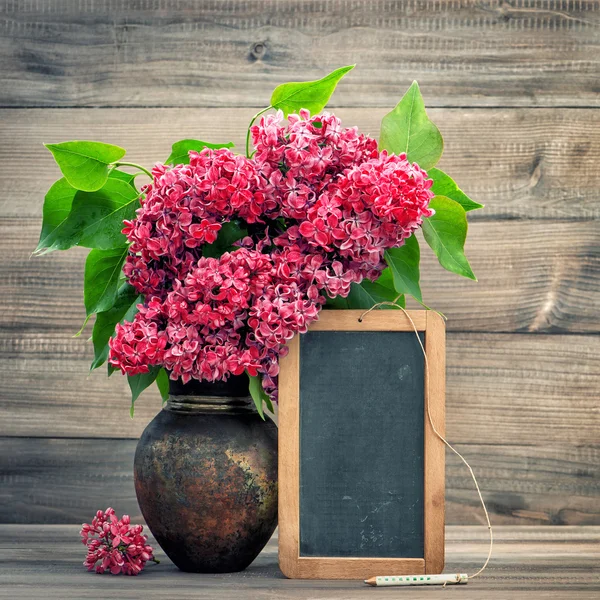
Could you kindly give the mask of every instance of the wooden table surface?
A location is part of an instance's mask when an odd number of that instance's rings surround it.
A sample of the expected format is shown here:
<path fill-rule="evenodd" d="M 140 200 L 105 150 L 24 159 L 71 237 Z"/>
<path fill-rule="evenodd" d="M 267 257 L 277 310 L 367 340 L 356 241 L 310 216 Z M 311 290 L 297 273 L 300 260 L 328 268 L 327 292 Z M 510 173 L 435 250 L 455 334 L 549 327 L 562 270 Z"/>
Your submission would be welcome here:
<path fill-rule="evenodd" d="M 0 598 L 57 600 L 114 598 L 123 599 L 232 599 L 236 600 L 271 599 L 336 599 L 343 600 L 380 597 L 427 598 L 446 596 L 489 600 L 550 599 L 600 599 L 600 527 L 505 526 L 495 528 L 495 551 L 488 570 L 479 578 L 464 586 L 417 588 L 371 588 L 358 581 L 323 581 L 289 580 L 283 577 L 277 566 L 277 536 L 273 538 L 256 561 L 245 572 L 225 575 L 203 575 L 182 573 L 158 550 L 159 565 L 150 564 L 138 577 L 99 575 L 87 572 L 82 565 L 85 550 L 78 540 L 78 525 L 0 525 Z M 447 572 L 474 572 L 479 568 L 487 552 L 487 531 L 481 527 L 448 527 L 447 532 Z"/>

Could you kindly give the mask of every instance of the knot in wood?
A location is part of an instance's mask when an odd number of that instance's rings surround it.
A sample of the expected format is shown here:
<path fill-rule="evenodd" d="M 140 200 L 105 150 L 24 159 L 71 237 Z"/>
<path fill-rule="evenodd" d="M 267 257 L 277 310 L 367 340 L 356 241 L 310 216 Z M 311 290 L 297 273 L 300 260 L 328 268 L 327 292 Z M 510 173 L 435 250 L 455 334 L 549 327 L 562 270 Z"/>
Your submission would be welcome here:
<path fill-rule="evenodd" d="M 267 45 L 263 42 L 256 42 L 252 47 L 250 53 L 252 57 L 256 60 L 262 59 L 265 55 L 267 51 Z"/>

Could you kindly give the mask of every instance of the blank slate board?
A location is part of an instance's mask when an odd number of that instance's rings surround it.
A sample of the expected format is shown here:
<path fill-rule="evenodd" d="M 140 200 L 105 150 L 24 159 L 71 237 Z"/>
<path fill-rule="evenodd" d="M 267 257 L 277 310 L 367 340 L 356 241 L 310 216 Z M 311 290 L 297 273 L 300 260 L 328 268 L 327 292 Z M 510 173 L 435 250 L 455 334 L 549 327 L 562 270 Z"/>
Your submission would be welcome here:
<path fill-rule="evenodd" d="M 427 386 L 424 354 L 409 319 L 400 311 L 373 311 L 359 321 L 363 311 L 323 311 L 309 332 L 291 341 L 289 355 L 281 361 L 279 409 L 280 567 L 289 578 L 367 578 L 375 575 L 436 573 L 443 569 L 444 535 L 444 446 L 434 435 L 426 417 L 427 404 L 439 432 L 444 430 L 444 325 L 439 315 L 426 311 L 409 311 L 428 354 L 429 382 Z"/>
<path fill-rule="evenodd" d="M 411 557 L 424 555 L 424 358 L 414 331 L 310 331 L 300 339 L 300 533 L 300 556 L 379 557 Z"/>

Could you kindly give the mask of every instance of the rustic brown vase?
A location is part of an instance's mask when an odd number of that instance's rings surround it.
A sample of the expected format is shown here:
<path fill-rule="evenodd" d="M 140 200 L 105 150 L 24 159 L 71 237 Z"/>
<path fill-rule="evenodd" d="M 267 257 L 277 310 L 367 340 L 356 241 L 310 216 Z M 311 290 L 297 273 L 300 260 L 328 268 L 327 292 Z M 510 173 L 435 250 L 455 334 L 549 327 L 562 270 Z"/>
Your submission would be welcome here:
<path fill-rule="evenodd" d="M 161 547 L 180 570 L 192 572 L 220 573 L 244 570 L 257 556 L 271 537 L 277 524 L 277 427 L 270 419 L 263 421 L 258 414 L 248 393 L 248 378 L 244 375 L 213 384 L 194 382 L 186 385 L 171 381 L 169 400 L 164 408 L 145 429 L 137 446 L 134 464 L 135 489 L 140 507 L 147 525 Z"/>

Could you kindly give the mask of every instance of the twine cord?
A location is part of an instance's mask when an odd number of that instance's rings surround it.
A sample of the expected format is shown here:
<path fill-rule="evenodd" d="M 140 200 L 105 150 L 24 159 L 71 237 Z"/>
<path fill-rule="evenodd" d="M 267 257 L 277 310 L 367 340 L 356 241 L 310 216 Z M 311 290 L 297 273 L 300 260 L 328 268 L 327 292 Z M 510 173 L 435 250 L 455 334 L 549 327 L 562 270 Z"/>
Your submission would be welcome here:
<path fill-rule="evenodd" d="M 391 306 L 401 309 L 412 325 L 412 326 L 424 356 L 426 377 L 426 410 L 429 422 L 435 435 L 455 454 L 457 455 L 468 469 L 472 478 L 479 497 L 480 502 L 484 512 L 490 537 L 488 554 L 484 564 L 475 574 L 468 576 L 470 580 L 480 575 L 487 567 L 492 555 L 493 545 L 493 533 L 488 511 L 485 504 L 480 488 L 475 475 L 471 467 L 468 462 L 461 453 L 456 450 L 437 429 L 433 421 L 431 414 L 428 400 L 429 396 L 429 366 L 427 354 L 418 332 L 418 330 L 413 320 L 405 309 L 396 303 L 402 295 L 400 295 L 392 302 L 386 300 L 376 304 L 361 314 L 357 321 L 362 322 L 367 315 L 376 308 L 383 306 Z"/>

